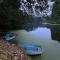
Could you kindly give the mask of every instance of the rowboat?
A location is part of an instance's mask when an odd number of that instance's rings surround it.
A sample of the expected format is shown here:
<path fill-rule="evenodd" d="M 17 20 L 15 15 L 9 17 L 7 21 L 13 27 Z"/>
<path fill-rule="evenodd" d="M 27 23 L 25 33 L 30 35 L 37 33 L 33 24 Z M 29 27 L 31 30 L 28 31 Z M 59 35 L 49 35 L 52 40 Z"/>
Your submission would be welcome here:
<path fill-rule="evenodd" d="M 40 46 L 33 45 L 27 44 L 23 44 L 19 46 L 22 47 L 27 55 L 42 55 L 43 51 L 42 47 Z"/>
<path fill-rule="evenodd" d="M 16 43 L 16 38 L 15 40 L 16 37 L 17 36 L 12 33 L 6 33 L 4 37 L 2 38 L 5 40 L 11 43 Z"/>
<path fill-rule="evenodd" d="M 4 37 L 6 41 L 7 39 L 7 41 L 15 39 L 16 36 L 12 33 L 7 33 Z"/>

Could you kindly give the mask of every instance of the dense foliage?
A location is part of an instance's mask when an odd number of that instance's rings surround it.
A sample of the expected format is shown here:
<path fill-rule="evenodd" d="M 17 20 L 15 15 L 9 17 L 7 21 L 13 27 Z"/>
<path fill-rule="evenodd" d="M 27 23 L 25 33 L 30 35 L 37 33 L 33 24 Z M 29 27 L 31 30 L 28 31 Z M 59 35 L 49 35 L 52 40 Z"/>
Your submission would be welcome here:
<path fill-rule="evenodd" d="M 0 30 L 7 30 L 16 29 L 20 28 L 18 29 L 23 28 L 25 28 L 30 26 L 30 24 L 31 22 L 31 26 L 35 25 L 34 26 L 37 24 L 33 22 L 35 22 L 39 21 L 41 23 L 41 18 L 40 21 L 38 20 L 39 18 L 37 20 L 37 21 L 33 21 L 37 19 L 34 19 L 30 16 L 28 16 L 25 12 L 25 15 L 23 15 L 22 11 L 19 10 L 20 4 L 20 0 L 11 0 L 13 1 L 9 0 L 0 0 Z M 60 23 L 60 6 L 59 8 L 60 4 L 60 0 L 56 0 L 53 10 L 52 19 L 50 16 L 50 20 L 49 18 L 48 22 L 53 23 Z M 28 24 L 29 26 L 27 26 Z M 26 26 L 26 24 L 27 24 L 27 25 Z"/>
<path fill-rule="evenodd" d="M 18 28 L 20 23 L 18 22 L 23 19 L 23 17 L 22 13 L 19 9 L 19 0 L 11 0 L 13 1 L 9 0 L 0 0 L 0 30 L 6 30 L 17 29 Z"/>
<path fill-rule="evenodd" d="M 52 18 L 54 22 L 55 20 L 55 22 L 60 24 L 60 0 L 56 0 L 53 11 L 53 13 Z"/>

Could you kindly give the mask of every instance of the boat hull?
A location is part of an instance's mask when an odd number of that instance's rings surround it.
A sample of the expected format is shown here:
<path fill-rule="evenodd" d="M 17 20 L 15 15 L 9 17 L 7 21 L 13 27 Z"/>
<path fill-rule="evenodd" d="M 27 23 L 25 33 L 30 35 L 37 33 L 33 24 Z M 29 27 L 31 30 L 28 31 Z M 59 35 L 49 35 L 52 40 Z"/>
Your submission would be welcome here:
<path fill-rule="evenodd" d="M 22 47 L 27 55 L 42 55 L 43 51 L 42 47 L 41 46 L 31 45 L 27 44 L 26 46 L 26 44 L 23 44 L 19 46 Z"/>

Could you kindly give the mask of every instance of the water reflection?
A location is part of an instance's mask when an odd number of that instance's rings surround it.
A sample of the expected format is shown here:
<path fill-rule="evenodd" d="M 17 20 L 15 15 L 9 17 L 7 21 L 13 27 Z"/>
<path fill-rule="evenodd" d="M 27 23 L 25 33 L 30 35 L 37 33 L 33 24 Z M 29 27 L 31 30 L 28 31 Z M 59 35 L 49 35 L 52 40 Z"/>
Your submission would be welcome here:
<path fill-rule="evenodd" d="M 28 31 L 22 30 L 17 31 L 18 37 L 17 35 L 17 39 L 19 39 L 21 43 L 26 42 L 27 42 L 27 43 L 31 41 L 34 42 L 35 40 L 39 41 L 37 40 L 52 40 L 51 35 L 51 30 L 45 27 L 43 28 L 38 28 L 32 31 L 26 32 Z"/>

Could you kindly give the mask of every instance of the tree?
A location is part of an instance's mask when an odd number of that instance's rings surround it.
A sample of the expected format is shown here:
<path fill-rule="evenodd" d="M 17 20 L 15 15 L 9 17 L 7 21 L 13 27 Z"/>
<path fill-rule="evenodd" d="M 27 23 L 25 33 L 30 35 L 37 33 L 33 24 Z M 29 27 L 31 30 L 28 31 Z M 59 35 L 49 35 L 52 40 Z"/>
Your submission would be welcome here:
<path fill-rule="evenodd" d="M 20 20 L 23 20 L 23 15 L 21 11 L 20 12 L 19 7 L 20 5 L 19 0 L 11 0 L 13 1 L 9 0 L 0 0 L 0 31 L 5 30 L 3 31 L 8 30 L 20 28 L 19 27 L 20 23 L 19 25 Z"/>

